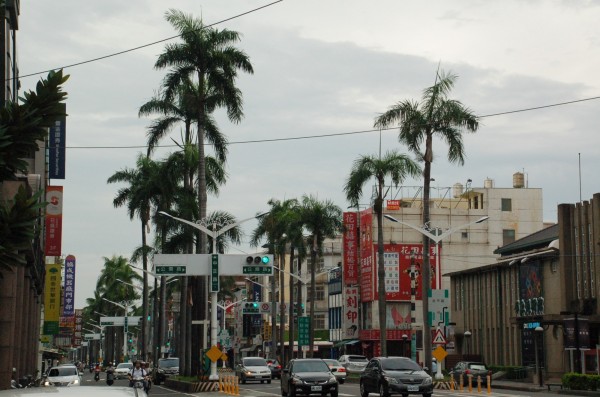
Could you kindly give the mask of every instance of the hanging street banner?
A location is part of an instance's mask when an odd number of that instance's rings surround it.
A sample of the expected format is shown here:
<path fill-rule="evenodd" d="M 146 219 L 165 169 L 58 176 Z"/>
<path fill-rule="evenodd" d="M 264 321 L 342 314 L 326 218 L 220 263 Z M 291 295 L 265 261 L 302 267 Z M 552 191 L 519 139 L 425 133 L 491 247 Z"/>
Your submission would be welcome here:
<path fill-rule="evenodd" d="M 49 129 L 48 154 L 49 169 L 48 178 L 51 179 L 65 179 L 66 137 L 66 103 L 62 103 L 58 105 L 62 108 L 63 115 L 59 117 Z"/>
<path fill-rule="evenodd" d="M 44 305 L 44 335 L 57 335 L 59 332 L 60 304 L 61 282 L 61 264 L 47 264 L 46 267 Z"/>
<path fill-rule="evenodd" d="M 344 310 L 342 314 L 342 328 L 343 332 L 342 337 L 344 339 L 358 339 L 359 333 L 358 308 L 359 304 L 358 305 L 359 292 L 357 286 L 350 287 L 346 286 L 344 289 L 344 296 L 343 294 L 344 304 L 341 306 Z"/>
<path fill-rule="evenodd" d="M 81 309 L 76 309 L 75 312 L 75 324 L 73 340 L 73 345 L 76 347 L 81 346 L 82 340 L 83 314 L 83 310 Z"/>
<path fill-rule="evenodd" d="M 46 207 L 46 213 L 45 224 L 46 228 L 45 243 L 45 256 L 61 256 L 62 224 L 63 190 L 63 186 L 47 186 L 46 191 L 46 200 L 48 204 Z"/>
<path fill-rule="evenodd" d="M 358 240 L 357 236 L 358 232 L 358 214 L 355 212 L 343 212 L 343 224 L 344 228 L 343 239 L 343 281 L 345 285 L 351 285 L 358 284 L 358 265 Z"/>
<path fill-rule="evenodd" d="M 71 317 L 75 315 L 74 301 L 75 287 L 75 268 L 76 258 L 72 255 L 68 255 L 65 260 L 65 266 L 63 302 L 63 316 L 67 317 Z"/>

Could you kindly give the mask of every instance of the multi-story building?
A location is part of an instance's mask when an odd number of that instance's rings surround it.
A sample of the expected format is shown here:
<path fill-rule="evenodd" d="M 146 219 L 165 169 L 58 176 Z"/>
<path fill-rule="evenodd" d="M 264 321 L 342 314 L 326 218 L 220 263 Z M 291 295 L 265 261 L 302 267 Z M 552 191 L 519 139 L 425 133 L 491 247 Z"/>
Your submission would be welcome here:
<path fill-rule="evenodd" d="M 475 268 L 451 273 L 452 290 L 460 296 L 452 303 L 452 318 L 456 325 L 456 334 L 459 342 L 463 339 L 466 331 L 470 331 L 468 345 L 489 363 L 518 366 L 535 366 L 535 346 L 538 345 L 538 358 L 545 377 L 559 377 L 566 372 L 596 372 L 599 367 L 597 359 L 600 329 L 600 315 L 597 304 L 600 245 L 600 193 L 596 193 L 591 200 L 573 204 L 562 204 L 558 206 L 558 224 L 547 228 L 500 247 L 495 252 L 501 255 L 497 260 Z M 462 352 L 468 341 L 460 343 Z"/>
<path fill-rule="evenodd" d="M 437 189 L 439 194 L 431 196 L 430 223 L 423 226 L 422 215 L 422 200 L 419 188 L 402 187 L 396 189 L 390 188 L 392 200 L 388 200 L 383 213 L 397 222 L 384 218 L 383 224 L 384 248 L 386 271 L 386 325 L 380 324 L 378 312 L 377 281 L 377 243 L 378 227 L 376 218 L 371 207 L 359 212 L 355 220 L 355 244 L 351 247 L 344 243 L 344 250 L 354 250 L 354 258 L 344 255 L 344 289 L 358 285 L 360 298 L 358 337 L 349 338 L 351 343 L 358 340 L 361 353 L 370 357 L 380 353 L 379 334 L 382 329 L 386 330 L 388 343 L 388 355 L 410 355 L 422 361 L 419 355 L 423 319 L 419 269 L 422 261 L 423 230 L 437 236 L 446 235 L 438 244 L 431 244 L 432 289 L 446 292 L 433 292 L 435 304 L 430 306 L 430 321 L 436 325 L 447 326 L 454 321 L 449 314 L 449 306 L 456 292 L 451 289 L 449 280 L 444 274 L 477 267 L 493 261 L 498 255 L 494 253 L 497 248 L 542 229 L 542 189 L 525 187 L 523 173 L 516 173 L 513 177 L 513 188 L 497 188 L 490 179 L 484 181 L 483 187 L 472 187 L 470 180 L 465 188 L 461 183 L 449 188 Z M 411 296 L 411 264 L 416 272 L 416 296 Z M 405 342 L 408 337 L 411 341 L 411 352 Z M 411 310 L 411 299 L 415 300 L 414 311 Z M 354 263 L 354 268 L 349 267 L 347 263 Z M 453 345 L 448 347 L 452 354 Z"/>

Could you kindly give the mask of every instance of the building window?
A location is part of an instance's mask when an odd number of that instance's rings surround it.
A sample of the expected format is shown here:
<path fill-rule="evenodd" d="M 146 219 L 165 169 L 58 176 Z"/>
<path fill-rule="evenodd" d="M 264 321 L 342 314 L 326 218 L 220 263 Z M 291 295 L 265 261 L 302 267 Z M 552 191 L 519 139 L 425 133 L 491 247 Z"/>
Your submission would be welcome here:
<path fill-rule="evenodd" d="M 318 284 L 314 287 L 316 287 L 315 299 L 316 301 L 320 301 L 325 300 L 325 289 L 323 284 Z M 310 284 L 307 289 L 307 296 L 306 298 L 309 303 L 311 301 Z"/>
<path fill-rule="evenodd" d="M 503 245 L 506 245 L 511 243 L 515 241 L 515 230 L 513 229 L 503 229 Z"/>
<path fill-rule="evenodd" d="M 502 198 L 501 201 L 501 210 L 504 211 L 508 211 L 508 212 L 512 211 L 512 199 L 508 198 Z"/>
<path fill-rule="evenodd" d="M 323 314 L 316 313 L 314 317 L 313 323 L 315 331 L 317 329 L 326 329 L 325 324 L 325 315 Z"/>

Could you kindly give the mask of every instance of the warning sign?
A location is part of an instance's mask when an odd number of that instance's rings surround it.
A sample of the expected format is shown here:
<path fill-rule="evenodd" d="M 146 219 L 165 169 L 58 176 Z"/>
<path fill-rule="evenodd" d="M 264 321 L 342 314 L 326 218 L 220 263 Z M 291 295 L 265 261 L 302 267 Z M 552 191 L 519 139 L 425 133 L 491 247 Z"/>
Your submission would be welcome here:
<path fill-rule="evenodd" d="M 440 328 L 438 328 L 432 341 L 433 344 L 446 344 L 447 342 Z"/>

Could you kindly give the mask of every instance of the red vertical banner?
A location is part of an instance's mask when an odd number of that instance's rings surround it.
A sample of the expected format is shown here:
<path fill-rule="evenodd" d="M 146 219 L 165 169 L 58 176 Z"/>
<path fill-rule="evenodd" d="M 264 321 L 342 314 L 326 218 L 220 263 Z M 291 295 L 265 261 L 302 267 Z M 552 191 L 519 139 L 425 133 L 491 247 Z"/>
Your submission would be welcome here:
<path fill-rule="evenodd" d="M 358 214 L 355 212 L 345 212 L 343 215 L 343 224 L 344 228 L 343 239 L 343 279 L 344 285 L 353 285 L 358 283 L 358 276 L 359 272 L 358 265 L 358 240 L 357 236 L 358 230 Z"/>
<path fill-rule="evenodd" d="M 75 312 L 75 323 L 74 328 L 73 345 L 77 347 L 81 345 L 82 339 L 83 317 L 83 310 L 81 309 L 76 309 Z"/>
<path fill-rule="evenodd" d="M 360 270 L 361 302 L 368 302 L 373 301 L 375 296 L 374 292 L 375 270 L 373 266 L 374 262 L 372 232 L 373 234 L 372 222 L 373 218 L 372 213 L 372 209 L 368 208 L 360 213 Z"/>
<path fill-rule="evenodd" d="M 46 193 L 46 200 L 48 204 L 46 208 L 45 230 L 45 256 L 61 256 L 62 226 L 63 189 L 63 186 L 47 186 Z"/>

